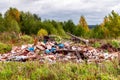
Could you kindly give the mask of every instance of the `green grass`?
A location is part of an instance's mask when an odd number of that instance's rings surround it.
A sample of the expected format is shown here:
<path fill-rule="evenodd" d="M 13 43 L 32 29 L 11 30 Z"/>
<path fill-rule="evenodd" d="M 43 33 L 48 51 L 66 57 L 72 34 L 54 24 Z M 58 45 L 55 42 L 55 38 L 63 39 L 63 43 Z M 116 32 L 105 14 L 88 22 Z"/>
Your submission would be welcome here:
<path fill-rule="evenodd" d="M 2 43 L 0 41 L 0 54 L 3 54 L 7 52 L 11 51 L 12 47 L 11 45 Z"/>
<path fill-rule="evenodd" d="M 92 44 L 93 47 L 98 48 L 102 45 L 98 42 L 94 42 L 96 43 Z"/>
<path fill-rule="evenodd" d="M 0 80 L 119 80 L 120 78 L 120 68 L 117 62 L 115 61 L 113 62 L 107 62 L 100 64 L 96 65 L 95 63 L 89 64 L 81 64 L 69 62 L 70 63 L 61 63 L 59 62 L 55 64 L 51 64 L 45 63 L 47 64 L 41 64 L 38 62 L 27 62 L 23 63 L 21 62 L 1 62 L 0 65 Z"/>

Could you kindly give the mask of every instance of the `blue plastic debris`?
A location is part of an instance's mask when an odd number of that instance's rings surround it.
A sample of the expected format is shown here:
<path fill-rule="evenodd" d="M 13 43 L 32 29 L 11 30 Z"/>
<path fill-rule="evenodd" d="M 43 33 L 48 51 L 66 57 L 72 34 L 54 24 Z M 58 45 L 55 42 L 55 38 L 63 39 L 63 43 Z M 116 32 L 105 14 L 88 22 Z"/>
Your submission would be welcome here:
<path fill-rule="evenodd" d="M 51 51 L 47 49 L 45 51 L 46 55 L 47 54 L 51 53 Z"/>
<path fill-rule="evenodd" d="M 53 46 L 50 50 L 51 52 L 55 52 L 56 50 L 55 46 L 54 48 Z"/>
<path fill-rule="evenodd" d="M 34 52 L 34 47 L 29 47 L 28 49 L 29 51 Z"/>
<path fill-rule="evenodd" d="M 60 43 L 59 45 L 58 43 L 59 48 L 64 48 L 64 44 Z"/>

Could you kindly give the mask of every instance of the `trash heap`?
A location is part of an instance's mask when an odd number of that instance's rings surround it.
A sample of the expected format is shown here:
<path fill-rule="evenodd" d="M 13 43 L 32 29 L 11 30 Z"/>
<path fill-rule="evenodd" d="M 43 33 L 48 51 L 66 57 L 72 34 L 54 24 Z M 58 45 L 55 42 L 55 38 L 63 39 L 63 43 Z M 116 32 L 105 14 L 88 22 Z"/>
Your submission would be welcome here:
<path fill-rule="evenodd" d="M 110 52 L 117 52 L 118 50 L 118 49 L 114 47 L 109 43 L 105 43 L 107 44 L 103 44 L 100 48 L 104 50 L 106 50 Z"/>
<path fill-rule="evenodd" d="M 12 47 L 12 49 L 9 53 L 1 54 L 0 57 L 0 61 L 20 61 L 24 62 L 30 60 L 35 61 L 39 61 L 41 63 L 50 62 L 48 63 L 63 62 L 67 62 L 71 61 L 74 62 L 81 63 L 85 61 L 90 62 L 101 62 L 107 60 L 113 60 L 113 59 L 118 57 L 118 53 L 116 52 L 108 53 L 110 52 L 105 52 L 101 49 L 96 49 L 90 46 L 76 45 L 72 45 L 72 43 L 67 41 L 59 43 L 57 43 L 54 41 L 49 41 L 45 42 L 45 41 L 43 42 L 38 42 L 35 44 L 29 44 L 20 46 L 16 46 Z"/>

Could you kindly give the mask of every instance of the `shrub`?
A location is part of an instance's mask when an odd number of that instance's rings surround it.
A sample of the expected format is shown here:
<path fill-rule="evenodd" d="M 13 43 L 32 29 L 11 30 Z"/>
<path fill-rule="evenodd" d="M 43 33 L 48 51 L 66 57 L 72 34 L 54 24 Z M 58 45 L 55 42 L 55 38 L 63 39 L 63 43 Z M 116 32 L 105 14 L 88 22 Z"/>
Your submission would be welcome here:
<path fill-rule="evenodd" d="M 53 39 L 57 42 L 60 42 L 61 41 L 61 37 L 56 35 L 50 35 L 49 37 Z"/>
<path fill-rule="evenodd" d="M 112 40 L 110 43 L 113 47 L 118 48 L 120 47 L 120 43 L 116 40 Z"/>
<path fill-rule="evenodd" d="M 5 33 L 0 33 L 0 41 L 4 42 L 9 41 L 12 39 L 10 35 L 10 33 L 4 32 Z"/>
<path fill-rule="evenodd" d="M 19 38 L 17 33 L 10 31 L 12 32 L 6 32 L 0 33 L 0 41 L 4 43 L 10 43 L 8 42 L 16 43 L 18 41 L 18 37 Z"/>
<path fill-rule="evenodd" d="M 48 32 L 44 29 L 40 29 L 37 34 L 38 36 L 43 37 L 48 35 Z"/>
<path fill-rule="evenodd" d="M 22 37 L 21 35 L 21 41 L 23 41 L 27 43 L 33 43 L 33 38 L 32 37 L 27 35 L 23 35 Z"/>
<path fill-rule="evenodd" d="M 93 45 L 93 47 L 97 48 L 101 46 L 99 42 L 95 42 Z"/>
<path fill-rule="evenodd" d="M 2 54 L 8 52 L 12 49 L 12 46 L 7 44 L 1 43 L 0 44 L 0 53 Z"/>

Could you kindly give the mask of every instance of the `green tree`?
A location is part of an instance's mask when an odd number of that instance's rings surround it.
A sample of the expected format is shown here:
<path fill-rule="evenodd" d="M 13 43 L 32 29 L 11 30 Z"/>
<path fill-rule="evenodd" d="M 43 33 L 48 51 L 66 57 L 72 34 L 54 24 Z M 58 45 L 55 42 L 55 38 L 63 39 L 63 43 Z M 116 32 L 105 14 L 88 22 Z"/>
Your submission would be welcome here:
<path fill-rule="evenodd" d="M 17 21 L 12 19 L 9 17 L 7 17 L 4 22 L 5 27 L 5 31 L 12 32 L 20 33 L 18 32 L 20 32 L 20 28 L 18 22 Z"/>
<path fill-rule="evenodd" d="M 94 38 L 98 38 L 102 39 L 105 38 L 109 38 L 110 37 L 109 30 L 107 28 L 100 25 L 98 25 L 93 29 L 91 31 L 91 37 Z"/>
<path fill-rule="evenodd" d="M 3 19 L 1 12 L 0 14 L 0 32 L 4 32 L 5 30 L 4 21 L 4 17 Z"/>
<path fill-rule="evenodd" d="M 5 12 L 4 17 L 4 30 L 9 32 L 13 32 L 17 33 L 20 32 L 19 22 L 20 20 L 20 12 L 15 8 L 11 8 Z"/>
<path fill-rule="evenodd" d="M 111 37 L 118 38 L 116 37 L 120 36 L 119 32 L 120 34 L 120 18 L 119 14 L 113 11 L 112 11 L 110 15 L 107 17 L 109 17 L 109 21 L 105 23 L 107 24 L 105 26 L 109 29 L 111 36 Z"/>
<path fill-rule="evenodd" d="M 50 20 L 45 20 L 43 23 L 43 28 L 47 30 L 48 34 L 53 34 L 57 35 L 58 33 L 57 34 L 57 29 L 55 27 L 51 22 Z"/>
<path fill-rule="evenodd" d="M 78 25 L 75 30 L 74 33 L 76 36 L 84 37 L 86 33 L 85 29 L 81 26 L 79 25 Z"/>
<path fill-rule="evenodd" d="M 67 32 L 74 33 L 76 27 L 72 20 L 69 20 L 63 23 L 63 29 Z"/>
<path fill-rule="evenodd" d="M 21 12 L 20 19 L 20 26 L 22 33 L 29 34 L 37 34 L 38 30 L 41 28 L 41 22 L 38 18 L 37 15 L 36 17 L 34 13 L 34 15 L 29 12 L 23 13 L 25 12 Z"/>
<path fill-rule="evenodd" d="M 18 23 L 20 20 L 20 12 L 15 8 L 9 8 L 9 10 L 7 10 L 5 14 L 5 18 L 7 17 L 11 17 L 9 18 L 16 20 Z"/>
<path fill-rule="evenodd" d="M 120 36 L 119 32 L 120 34 L 120 18 L 119 14 L 113 11 L 112 10 L 111 14 L 110 14 L 107 16 L 105 16 L 104 20 L 100 26 L 102 27 L 100 28 L 102 28 L 106 31 L 104 31 L 106 36 L 107 35 L 109 35 L 105 37 L 114 38 L 112 37 L 116 38 Z"/>
<path fill-rule="evenodd" d="M 61 22 L 55 22 L 53 19 L 52 23 L 55 28 L 56 29 L 58 33 L 56 33 L 60 36 L 66 36 L 66 34 L 63 28 L 63 26 Z"/>

